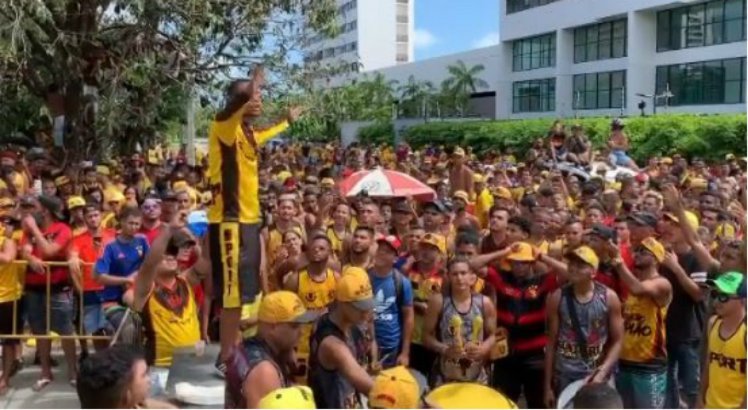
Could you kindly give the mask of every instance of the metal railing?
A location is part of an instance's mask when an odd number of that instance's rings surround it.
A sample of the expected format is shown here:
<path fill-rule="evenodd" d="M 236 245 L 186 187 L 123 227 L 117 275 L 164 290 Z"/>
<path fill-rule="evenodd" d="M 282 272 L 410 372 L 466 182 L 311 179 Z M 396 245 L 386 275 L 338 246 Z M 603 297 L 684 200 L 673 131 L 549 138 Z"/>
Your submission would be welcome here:
<path fill-rule="evenodd" d="M 13 301 L 13 307 L 12 328 L 14 333 L 9 334 L 0 334 L 0 339 L 58 339 L 62 340 L 66 339 L 83 340 L 109 340 L 111 345 L 115 344 L 118 337 L 122 330 L 123 326 L 126 322 L 127 316 L 131 314 L 131 309 L 127 309 L 124 317 L 113 335 L 86 335 L 84 331 L 84 299 L 82 293 L 78 299 L 78 306 L 80 318 L 78 325 L 78 334 L 66 335 L 55 335 L 51 334 L 51 304 L 50 302 L 52 293 L 51 274 L 50 270 L 54 267 L 62 267 L 69 268 L 70 264 L 66 261 L 44 261 L 42 264 L 45 270 L 46 282 L 45 290 L 46 294 L 46 306 L 45 310 L 46 326 L 46 334 L 41 335 L 22 333 L 15 333 L 19 331 L 18 326 L 18 304 L 21 300 L 21 297 Z M 12 264 L 27 266 L 29 262 L 22 260 L 15 260 Z M 82 267 L 87 266 L 92 267 L 94 263 L 79 262 Z M 23 286 L 20 275 L 18 274 L 19 286 Z"/>

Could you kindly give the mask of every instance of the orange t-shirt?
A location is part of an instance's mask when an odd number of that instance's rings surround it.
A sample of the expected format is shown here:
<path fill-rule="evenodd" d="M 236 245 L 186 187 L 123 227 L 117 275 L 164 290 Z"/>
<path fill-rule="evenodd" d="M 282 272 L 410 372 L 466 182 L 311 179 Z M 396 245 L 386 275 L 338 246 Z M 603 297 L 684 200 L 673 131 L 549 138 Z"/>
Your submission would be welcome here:
<path fill-rule="evenodd" d="M 103 289 L 105 287 L 94 280 L 93 273 L 93 265 L 101 255 L 107 243 L 113 240 L 116 235 L 116 231 L 112 229 L 102 229 L 100 237 L 94 238 L 89 230 L 73 238 L 71 248 L 71 252 L 77 252 L 78 256 L 82 263 L 82 285 L 84 291 L 94 291 Z"/>

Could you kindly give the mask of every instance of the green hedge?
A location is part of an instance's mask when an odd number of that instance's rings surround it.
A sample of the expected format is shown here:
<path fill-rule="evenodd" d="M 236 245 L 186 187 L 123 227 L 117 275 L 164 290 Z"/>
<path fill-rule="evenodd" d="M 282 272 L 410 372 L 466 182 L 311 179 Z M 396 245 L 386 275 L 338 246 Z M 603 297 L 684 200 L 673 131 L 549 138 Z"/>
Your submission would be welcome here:
<path fill-rule="evenodd" d="M 357 136 L 360 141 L 371 144 L 391 144 L 394 140 L 394 128 L 392 122 L 376 122 L 372 124 L 361 128 L 357 131 Z"/>
<path fill-rule="evenodd" d="M 632 148 L 630 154 L 636 159 L 641 161 L 653 156 L 679 153 L 691 157 L 696 156 L 710 159 L 723 158 L 725 154 L 732 153 L 742 156 L 746 154 L 746 114 L 704 115 L 673 114 L 644 117 L 625 118 L 626 131 L 630 139 Z M 404 131 L 403 136 L 406 141 L 416 147 L 430 144 L 471 146 L 479 152 L 491 149 L 511 149 L 516 152 L 522 152 L 530 147 L 533 140 L 546 135 L 554 120 L 545 119 L 461 122 L 434 122 L 410 127 Z M 594 118 L 568 119 L 564 121 L 567 126 L 577 122 L 583 125 L 587 135 L 595 146 L 603 146 L 607 140 L 611 118 L 593 117 Z M 379 124 L 379 135 L 387 128 Z M 391 141 L 392 137 L 390 133 L 382 142 Z"/>

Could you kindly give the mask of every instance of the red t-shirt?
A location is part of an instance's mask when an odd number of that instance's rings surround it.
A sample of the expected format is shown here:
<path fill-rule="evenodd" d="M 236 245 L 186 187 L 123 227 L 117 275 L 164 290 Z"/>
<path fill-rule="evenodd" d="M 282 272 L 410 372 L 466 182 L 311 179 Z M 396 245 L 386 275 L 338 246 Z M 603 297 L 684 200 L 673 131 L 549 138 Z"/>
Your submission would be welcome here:
<path fill-rule="evenodd" d="M 140 233 L 145 236 L 149 246 L 152 245 L 156 238 L 159 234 L 163 225 L 164 224 L 160 223 L 157 226 L 152 229 L 148 229 L 144 226 L 142 226 L 139 233 Z"/>
<path fill-rule="evenodd" d="M 49 241 L 51 241 L 61 246 L 60 250 L 55 255 L 45 258 L 42 256 L 40 248 L 35 244 L 33 238 L 26 236 L 24 242 L 32 244 L 32 255 L 46 262 L 66 262 L 68 257 L 72 236 L 71 228 L 67 224 L 60 222 L 54 222 L 47 227 L 43 232 L 43 236 Z M 67 266 L 55 266 L 49 268 L 50 272 L 50 282 L 52 285 L 63 286 L 69 284 L 69 270 Z M 45 273 L 35 272 L 28 268 L 25 282 L 28 288 L 41 289 L 45 289 L 47 280 Z"/>
<path fill-rule="evenodd" d="M 116 237 L 116 231 L 112 229 L 102 229 L 100 238 L 99 236 L 95 242 L 93 235 L 88 230 L 81 234 L 73 237 L 71 247 L 71 252 L 76 252 L 79 258 L 83 264 L 81 269 L 82 273 L 82 285 L 84 291 L 94 291 L 103 289 L 105 287 L 93 279 L 93 265 L 102 254 L 106 245 Z"/>

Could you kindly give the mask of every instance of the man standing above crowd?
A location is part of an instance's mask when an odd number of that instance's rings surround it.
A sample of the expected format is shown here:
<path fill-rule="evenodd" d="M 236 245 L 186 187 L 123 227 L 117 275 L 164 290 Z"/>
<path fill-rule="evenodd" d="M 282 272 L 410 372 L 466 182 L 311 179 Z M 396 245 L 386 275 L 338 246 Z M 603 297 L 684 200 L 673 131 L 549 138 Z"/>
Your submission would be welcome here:
<path fill-rule="evenodd" d="M 210 127 L 209 138 L 209 164 L 207 177 L 214 202 L 208 211 L 209 227 L 209 245 L 213 263 L 212 270 L 217 304 L 223 309 L 220 319 L 221 360 L 226 361 L 233 347 L 240 324 L 242 303 L 252 303 L 260 291 L 260 266 L 262 255 L 260 236 L 261 223 L 258 184 L 258 165 L 259 147 L 285 129 L 299 116 L 300 110 L 294 107 L 290 110 L 286 119 L 266 130 L 255 129 L 254 121 L 262 112 L 261 88 L 264 82 L 264 72 L 262 67 L 256 67 L 250 80 L 240 80 L 232 82 L 227 91 L 226 105 L 216 116 Z"/>

